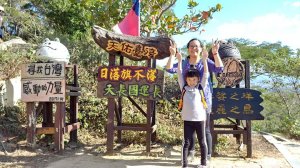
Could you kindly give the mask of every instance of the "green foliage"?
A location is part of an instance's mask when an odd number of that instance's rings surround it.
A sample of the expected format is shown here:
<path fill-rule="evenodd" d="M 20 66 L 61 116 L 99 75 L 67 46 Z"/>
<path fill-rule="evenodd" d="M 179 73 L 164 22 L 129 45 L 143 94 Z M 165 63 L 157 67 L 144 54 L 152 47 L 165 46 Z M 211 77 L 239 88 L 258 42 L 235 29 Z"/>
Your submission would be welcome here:
<path fill-rule="evenodd" d="M 252 72 L 252 79 L 261 79 L 261 83 L 258 83 L 259 87 L 255 87 L 263 93 L 262 96 L 264 100 L 263 104 L 264 110 L 262 113 L 265 117 L 265 121 L 255 121 L 253 125 L 255 129 L 268 132 L 279 132 L 290 136 L 299 138 L 299 134 L 300 128 L 298 127 L 299 123 L 299 118 L 300 90 L 300 79 L 299 70 L 300 64 L 299 49 L 295 50 L 290 49 L 288 46 L 283 46 L 280 42 L 276 43 L 265 43 L 259 44 L 243 39 L 234 39 L 241 53 L 242 58 L 250 60 Z"/>
<path fill-rule="evenodd" d="M 36 60 L 36 58 L 33 53 L 34 47 L 30 46 L 25 46 L 19 45 L 21 46 L 8 47 L 8 50 L 0 50 L 0 80 L 4 80 L 8 79 L 13 78 L 20 75 L 20 65 L 26 63 Z"/>
<path fill-rule="evenodd" d="M 94 96 L 89 95 L 91 96 L 84 95 L 86 96 L 82 96 L 79 100 L 79 120 L 82 124 L 83 128 L 85 128 L 89 130 L 99 134 L 100 136 L 105 134 L 106 133 L 105 129 L 106 127 L 107 113 L 107 109 L 106 104 L 107 106 L 107 100 L 105 99 L 99 99 Z"/>
<path fill-rule="evenodd" d="M 21 123 L 20 119 L 23 118 L 19 115 L 21 115 L 21 111 L 19 107 L 15 106 L 11 107 L 3 107 L 1 104 L 0 109 L 0 134 L 2 134 L 4 136 L 19 135 L 24 134 L 24 132 L 20 132 L 21 124 L 25 124 L 23 123 Z"/>
<path fill-rule="evenodd" d="M 216 146 L 216 151 L 217 153 L 224 150 L 224 149 L 228 148 L 229 144 L 230 146 L 229 138 L 230 137 L 226 136 L 222 135 L 224 136 L 218 136 L 218 142 Z"/>

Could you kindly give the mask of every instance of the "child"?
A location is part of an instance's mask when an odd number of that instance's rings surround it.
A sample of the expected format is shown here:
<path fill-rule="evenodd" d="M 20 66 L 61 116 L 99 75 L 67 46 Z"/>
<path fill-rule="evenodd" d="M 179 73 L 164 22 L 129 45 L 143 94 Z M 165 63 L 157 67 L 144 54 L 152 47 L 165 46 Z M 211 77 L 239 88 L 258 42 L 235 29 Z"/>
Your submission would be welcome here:
<path fill-rule="evenodd" d="M 208 55 L 207 51 L 203 51 L 202 61 L 204 65 L 204 70 L 203 77 L 200 84 L 200 75 L 199 71 L 195 68 L 190 68 L 183 76 L 182 67 L 182 58 L 181 54 L 177 52 L 176 56 L 178 60 L 178 67 L 177 71 L 179 84 L 182 91 L 182 110 L 181 112 L 184 123 L 184 140 L 182 150 L 182 167 L 187 167 L 188 163 L 187 159 L 189 146 L 190 146 L 193 139 L 193 134 L 196 132 L 198 140 L 201 150 L 201 165 L 198 167 L 206 167 L 207 153 L 207 147 L 205 133 L 206 114 L 206 110 L 207 106 L 205 101 L 203 91 L 207 85 L 209 72 L 208 72 L 207 59 Z"/>

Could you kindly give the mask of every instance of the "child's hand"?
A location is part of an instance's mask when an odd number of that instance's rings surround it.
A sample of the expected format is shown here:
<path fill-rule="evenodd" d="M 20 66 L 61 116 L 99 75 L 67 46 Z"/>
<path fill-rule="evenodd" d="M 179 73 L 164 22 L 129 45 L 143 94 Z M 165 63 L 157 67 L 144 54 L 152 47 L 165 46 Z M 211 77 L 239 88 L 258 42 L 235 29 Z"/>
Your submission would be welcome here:
<path fill-rule="evenodd" d="M 181 51 L 177 52 L 176 53 L 176 57 L 180 63 L 181 60 L 182 62 L 182 56 L 180 52 Z"/>
<path fill-rule="evenodd" d="M 208 57 L 208 51 L 205 49 L 203 49 L 202 53 L 202 57 L 203 59 L 207 59 Z"/>

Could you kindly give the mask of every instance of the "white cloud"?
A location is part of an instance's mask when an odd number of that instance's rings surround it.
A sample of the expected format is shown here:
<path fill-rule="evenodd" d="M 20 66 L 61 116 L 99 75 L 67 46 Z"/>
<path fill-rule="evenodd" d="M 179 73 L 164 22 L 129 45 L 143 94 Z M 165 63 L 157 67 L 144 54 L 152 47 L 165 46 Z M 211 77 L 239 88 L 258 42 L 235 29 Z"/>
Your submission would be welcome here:
<path fill-rule="evenodd" d="M 272 13 L 263 16 L 259 16 L 247 22 L 235 21 L 223 24 L 218 27 L 216 32 L 222 39 L 235 38 L 244 38 L 259 42 L 265 41 L 270 42 L 276 42 L 281 41 L 285 45 L 287 45 L 293 48 L 300 48 L 300 45 L 298 37 L 300 34 L 300 15 L 296 15 L 291 17 L 288 17 L 283 14 Z"/>
<path fill-rule="evenodd" d="M 290 4 L 294 7 L 300 7 L 300 1 L 295 1 L 297 2 L 293 2 Z"/>

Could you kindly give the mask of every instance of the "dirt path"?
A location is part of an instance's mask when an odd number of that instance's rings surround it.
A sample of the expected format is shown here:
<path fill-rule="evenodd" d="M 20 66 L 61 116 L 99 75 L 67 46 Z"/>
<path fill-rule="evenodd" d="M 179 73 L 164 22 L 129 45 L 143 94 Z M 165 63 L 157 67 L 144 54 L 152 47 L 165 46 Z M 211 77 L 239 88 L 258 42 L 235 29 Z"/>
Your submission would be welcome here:
<path fill-rule="evenodd" d="M 106 149 L 105 139 L 100 142 L 87 144 L 75 149 L 71 149 L 71 147 L 66 147 L 65 151 L 61 154 L 56 154 L 52 151 L 41 148 L 34 151 L 31 151 L 21 146 L 16 150 L 9 152 L 9 155 L 4 155 L 4 152 L 0 151 L 0 167 L 14 167 L 55 168 L 59 167 L 68 168 L 84 167 L 95 168 L 158 168 L 162 167 L 167 168 L 180 168 L 180 146 L 164 146 L 160 144 L 152 145 L 151 154 L 145 153 L 145 146 L 141 145 L 116 145 L 114 156 L 108 156 L 104 154 Z M 232 136 L 228 136 L 229 140 L 228 144 L 222 144 L 224 150 L 219 150 L 217 156 L 212 158 L 210 162 L 210 168 L 258 168 L 262 167 L 269 168 L 277 168 L 282 167 L 287 168 L 291 167 L 283 156 L 274 146 L 264 139 L 262 135 L 253 133 L 253 158 L 245 158 L 246 154 L 246 148 L 241 151 L 238 150 L 238 146 Z M 199 153 L 196 153 L 197 159 L 189 165 L 193 167 L 199 164 Z"/>

